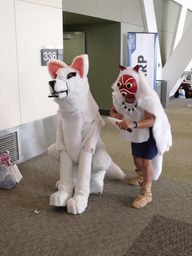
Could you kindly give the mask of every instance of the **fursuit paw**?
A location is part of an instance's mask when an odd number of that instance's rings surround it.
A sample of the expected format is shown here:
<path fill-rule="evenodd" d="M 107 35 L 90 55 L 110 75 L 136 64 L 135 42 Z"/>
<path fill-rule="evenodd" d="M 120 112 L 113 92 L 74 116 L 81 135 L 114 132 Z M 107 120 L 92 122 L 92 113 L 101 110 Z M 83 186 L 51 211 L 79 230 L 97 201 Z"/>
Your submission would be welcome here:
<path fill-rule="evenodd" d="M 91 183 L 90 186 L 90 193 L 93 194 L 102 194 L 103 190 L 103 185 L 96 183 Z"/>
<path fill-rule="evenodd" d="M 71 199 L 71 194 L 68 193 L 64 191 L 58 191 L 54 193 L 50 196 L 50 205 L 59 207 L 63 207 L 67 205 L 67 202 L 70 197 Z"/>
<path fill-rule="evenodd" d="M 88 197 L 81 195 L 75 195 L 75 196 L 68 200 L 67 205 L 67 209 L 68 213 L 75 214 L 80 214 L 84 212 L 87 206 L 88 202 Z"/>

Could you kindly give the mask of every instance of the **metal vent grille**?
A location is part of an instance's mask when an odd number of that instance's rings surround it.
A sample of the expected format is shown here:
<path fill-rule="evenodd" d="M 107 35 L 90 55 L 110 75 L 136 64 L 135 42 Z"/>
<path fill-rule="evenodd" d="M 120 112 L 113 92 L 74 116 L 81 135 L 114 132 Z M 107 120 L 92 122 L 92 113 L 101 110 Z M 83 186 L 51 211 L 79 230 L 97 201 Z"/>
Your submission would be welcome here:
<path fill-rule="evenodd" d="M 18 137 L 17 130 L 16 132 L 10 133 L 1 137 L 0 138 L 0 153 L 2 153 L 8 150 L 9 151 L 12 163 L 13 163 L 19 160 L 19 152 L 18 141 Z"/>

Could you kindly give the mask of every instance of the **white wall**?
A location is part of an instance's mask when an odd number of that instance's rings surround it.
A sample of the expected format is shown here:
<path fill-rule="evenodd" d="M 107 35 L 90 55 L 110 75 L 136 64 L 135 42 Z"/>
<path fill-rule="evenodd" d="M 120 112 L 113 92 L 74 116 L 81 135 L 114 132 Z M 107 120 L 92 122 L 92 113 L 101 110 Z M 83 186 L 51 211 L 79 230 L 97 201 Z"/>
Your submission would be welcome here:
<path fill-rule="evenodd" d="M 0 54 L 1 58 L 0 69 L 1 80 L 0 87 L 0 130 L 12 128 L 22 124 L 46 117 L 56 113 L 57 107 L 48 96 L 48 82 L 50 78 L 46 67 L 41 66 L 40 50 L 45 46 L 50 46 L 62 48 L 62 4 L 61 0 L 53 0 L 46 1 L 47 7 L 45 1 L 35 0 L 28 1 L 18 0 L 7 0 L 5 1 L 0 1 L 0 27 L 1 43 Z"/>
<path fill-rule="evenodd" d="M 38 4 L 46 6 L 54 7 L 58 8 L 62 8 L 62 1 L 58 0 L 20 0 L 18 1 L 22 1 L 31 3 Z"/>
<path fill-rule="evenodd" d="M 46 66 L 41 66 L 40 50 L 45 46 L 51 46 L 54 48 L 63 48 L 62 31 L 62 13 L 60 9 L 39 5 L 29 3 L 21 1 L 16 1 L 16 20 L 18 48 L 19 81 L 21 110 L 21 120 L 22 124 L 36 120 L 56 113 L 56 105 L 48 96 L 49 92 L 48 85 L 48 81 L 51 79 Z"/>
<path fill-rule="evenodd" d="M 79 1 L 75 0 L 63 0 L 63 10 L 66 11 L 95 17 L 107 19 L 120 22 L 129 23 L 133 25 L 143 26 L 143 22 L 140 7 L 140 0 L 99 0 L 95 1 L 91 0 L 83 0 Z"/>
<path fill-rule="evenodd" d="M 173 49 L 174 42 L 175 38 L 175 35 L 178 23 L 178 19 L 180 11 L 180 6 L 176 3 L 171 0 L 154 0 L 154 4 L 157 23 L 159 38 L 160 45 L 162 58 L 162 62 L 163 66 L 165 64 Z"/>
<path fill-rule="evenodd" d="M 188 10 L 187 13 L 186 19 L 183 32 L 184 33 L 192 21 L 192 11 Z"/>
<path fill-rule="evenodd" d="M 0 54 L 1 58 L 0 65 L 0 75 L 1 79 L 0 86 L 0 130 L 11 127 L 16 126 L 20 123 L 19 97 L 18 86 L 17 62 L 16 45 L 15 27 L 14 4 L 14 0 L 7 0 L 5 1 L 0 1 L 0 34 L 1 40 Z"/>

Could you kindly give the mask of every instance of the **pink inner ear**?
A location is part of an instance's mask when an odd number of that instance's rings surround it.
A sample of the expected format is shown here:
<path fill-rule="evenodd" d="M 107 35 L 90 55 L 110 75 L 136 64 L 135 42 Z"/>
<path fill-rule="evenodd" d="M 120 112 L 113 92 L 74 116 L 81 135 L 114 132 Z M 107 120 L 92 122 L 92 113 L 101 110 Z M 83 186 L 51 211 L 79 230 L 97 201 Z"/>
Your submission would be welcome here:
<path fill-rule="evenodd" d="M 65 65 L 63 63 L 55 61 L 51 61 L 48 65 L 48 68 L 50 73 L 53 78 L 56 78 L 56 73 L 58 69 L 65 67 Z"/>
<path fill-rule="evenodd" d="M 121 65 L 119 65 L 120 71 L 122 71 L 126 69 L 127 68 Z"/>
<path fill-rule="evenodd" d="M 84 73 L 84 65 L 83 58 L 79 57 L 80 58 L 76 58 L 73 62 L 71 66 L 73 68 L 79 71 L 81 79 L 83 77 Z"/>
<path fill-rule="evenodd" d="M 137 65 L 133 68 L 137 73 L 139 70 L 139 65 Z"/>

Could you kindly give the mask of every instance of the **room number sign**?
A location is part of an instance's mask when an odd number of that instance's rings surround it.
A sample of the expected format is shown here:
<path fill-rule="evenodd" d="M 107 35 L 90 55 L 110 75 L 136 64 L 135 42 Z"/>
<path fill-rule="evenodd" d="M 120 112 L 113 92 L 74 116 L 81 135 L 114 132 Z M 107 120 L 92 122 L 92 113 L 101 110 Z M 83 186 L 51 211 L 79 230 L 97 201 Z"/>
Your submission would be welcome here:
<path fill-rule="evenodd" d="M 42 66 L 46 66 L 49 60 L 54 59 L 64 60 L 63 59 L 63 49 L 41 49 L 41 64 Z"/>

